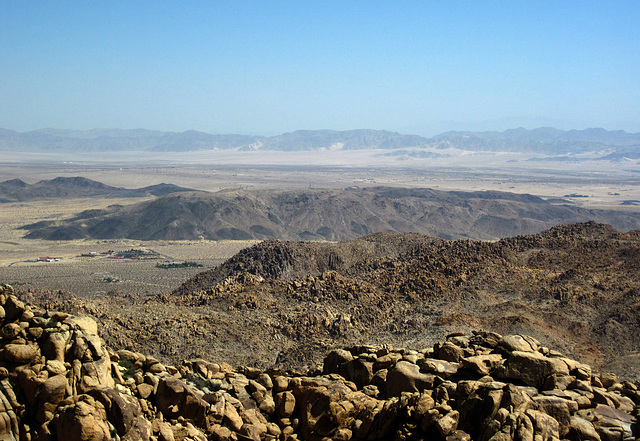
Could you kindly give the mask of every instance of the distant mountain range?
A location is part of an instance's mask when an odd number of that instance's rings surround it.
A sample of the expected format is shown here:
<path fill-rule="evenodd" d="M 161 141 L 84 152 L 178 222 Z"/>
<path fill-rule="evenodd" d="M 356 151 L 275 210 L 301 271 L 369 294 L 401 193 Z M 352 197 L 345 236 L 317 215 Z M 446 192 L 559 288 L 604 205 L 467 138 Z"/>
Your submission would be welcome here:
<path fill-rule="evenodd" d="M 41 152 L 57 153 L 74 152 L 122 152 L 126 151 L 177 152 L 211 150 L 215 149 L 248 151 L 257 150 L 280 151 L 304 151 L 427 148 L 445 149 L 450 148 L 475 151 L 525 152 L 549 154 L 583 153 L 610 149 L 623 157 L 637 155 L 640 150 L 640 133 L 630 133 L 623 131 L 609 131 L 599 128 L 566 131 L 552 128 L 540 128 L 532 130 L 519 128 L 500 132 L 449 132 L 430 138 L 381 130 L 353 130 L 345 131 L 323 130 L 301 130 L 270 137 L 228 134 L 217 135 L 194 131 L 177 133 L 146 130 L 100 129 L 84 131 L 46 129 L 21 133 L 12 130 L 0 129 L 0 151 Z"/>
<path fill-rule="evenodd" d="M 93 197 L 120 198 L 154 196 L 161 196 L 171 193 L 194 190 L 170 184 L 160 184 L 137 189 L 131 189 L 109 186 L 100 182 L 80 177 L 58 177 L 51 180 L 43 180 L 33 184 L 28 184 L 19 179 L 8 180 L 0 183 L 0 203 L 27 201 L 54 198 L 70 198 Z"/>
<path fill-rule="evenodd" d="M 640 133 L 633 134 L 622 131 L 609 131 L 599 128 L 565 131 L 553 128 L 541 128 L 530 130 L 519 128 L 507 130 L 503 132 L 447 132 L 433 138 L 436 142 L 438 147 L 447 148 L 451 147 L 466 150 L 495 151 L 512 151 L 563 154 L 568 153 L 580 153 L 611 148 L 640 148 Z"/>
<path fill-rule="evenodd" d="M 30 232 L 24 237 L 54 240 L 93 238 L 97 239 L 184 240 L 204 239 L 213 240 L 281 239 L 286 240 L 345 240 L 376 232 L 418 232 L 444 238 L 460 238 L 490 239 L 538 232 L 555 225 L 590 220 L 609 223 L 622 231 L 640 229 L 640 213 L 618 211 L 589 210 L 567 204 L 558 205 L 532 195 L 491 191 L 469 192 L 380 187 L 337 190 L 225 190 L 217 192 L 183 192 L 167 194 L 151 200 L 124 206 L 113 205 L 103 209 L 85 211 L 70 219 L 58 221 L 44 221 L 20 227 Z M 77 184 L 95 188 L 99 183 L 88 180 Z"/>

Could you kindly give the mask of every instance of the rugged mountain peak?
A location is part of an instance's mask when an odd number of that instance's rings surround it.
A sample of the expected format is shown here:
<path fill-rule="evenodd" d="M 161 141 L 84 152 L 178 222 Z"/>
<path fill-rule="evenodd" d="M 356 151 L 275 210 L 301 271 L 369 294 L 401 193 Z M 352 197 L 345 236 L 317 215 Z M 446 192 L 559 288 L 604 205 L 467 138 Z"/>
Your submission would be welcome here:
<path fill-rule="evenodd" d="M 593 221 L 579 223 L 559 225 L 551 228 L 542 235 L 544 237 L 561 237 L 569 239 L 580 238 L 578 239 L 593 240 L 618 237 L 621 234 L 610 225 Z"/>
<path fill-rule="evenodd" d="M 538 234 L 523 236 L 518 236 L 501 240 L 500 243 L 509 244 L 513 244 L 534 243 L 540 246 L 559 246 L 570 243 L 580 243 L 586 241 L 611 240 L 620 239 L 625 236 L 610 225 L 600 223 L 593 221 L 579 223 L 558 225 L 553 227 Z M 627 237 L 632 237 L 634 232 L 629 232 Z"/>

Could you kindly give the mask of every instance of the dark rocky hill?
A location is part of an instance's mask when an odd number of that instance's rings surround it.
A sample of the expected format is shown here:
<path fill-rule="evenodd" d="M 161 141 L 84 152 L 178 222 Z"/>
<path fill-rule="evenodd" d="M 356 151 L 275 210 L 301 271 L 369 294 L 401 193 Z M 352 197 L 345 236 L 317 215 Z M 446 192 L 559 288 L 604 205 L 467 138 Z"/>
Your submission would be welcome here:
<path fill-rule="evenodd" d="M 150 195 L 157 196 L 162 196 L 170 193 L 194 190 L 168 184 L 160 184 L 137 189 L 131 189 L 109 186 L 97 181 L 81 177 L 58 177 L 51 180 L 43 180 L 33 184 L 28 184 L 21 180 L 16 179 L 0 182 L 0 202 L 12 202 L 54 198 L 108 197 L 142 197 Z"/>
<path fill-rule="evenodd" d="M 558 224 L 593 220 L 610 224 L 623 232 L 640 228 L 640 214 L 632 212 L 589 210 L 566 204 L 554 204 L 532 195 L 492 191 L 478 192 L 443 191 L 423 189 L 375 187 L 338 190 L 245 191 L 227 190 L 214 193 L 200 192 L 173 193 L 153 200 L 126 206 L 117 206 L 81 213 L 71 219 L 57 222 L 42 222 L 21 227 L 29 231 L 26 238 L 59 239 L 97 238 L 102 239 L 127 238 L 144 240 L 167 239 L 221 239 L 345 240 L 376 232 L 417 232 L 445 238 L 465 237 L 484 240 L 539 232 Z"/>

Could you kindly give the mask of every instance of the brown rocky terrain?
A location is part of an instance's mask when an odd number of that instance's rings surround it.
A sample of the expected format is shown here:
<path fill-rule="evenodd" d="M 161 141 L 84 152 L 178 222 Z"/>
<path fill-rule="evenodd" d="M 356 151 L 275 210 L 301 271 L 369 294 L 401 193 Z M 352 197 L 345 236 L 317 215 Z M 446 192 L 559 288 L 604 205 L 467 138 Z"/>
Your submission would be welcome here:
<path fill-rule="evenodd" d="M 14 296 L 11 286 L 0 287 L 0 440 L 129 441 L 236 440 L 268 441 L 275 440 L 488 440 L 493 441 L 576 440 L 612 441 L 638 439 L 639 384 L 621 380 L 613 373 L 597 373 L 588 365 L 574 360 L 528 336 L 519 334 L 503 336 L 493 332 L 453 333 L 431 347 L 419 350 L 360 344 L 327 352 L 321 367 L 303 370 L 261 369 L 199 359 L 188 359 L 174 365 L 162 363 L 152 356 L 124 349 L 112 350 L 97 335 L 98 326 L 94 320 L 23 303 Z"/>
<path fill-rule="evenodd" d="M 352 241 L 335 243 L 267 241 L 243 250 L 217 268 L 196 275 L 172 293 L 150 297 L 114 291 L 92 300 L 66 292 L 21 291 L 19 297 L 42 306 L 71 313 L 92 315 L 101 325 L 101 334 L 111 347 L 150 353 L 165 363 L 177 363 L 184 358 L 216 358 L 232 363 L 260 367 L 300 368 L 318 365 L 327 349 L 344 345 L 367 344 L 420 348 L 429 347 L 452 332 L 470 332 L 476 329 L 504 334 L 521 333 L 533 336 L 545 346 L 555 347 L 578 361 L 614 371 L 622 378 L 637 381 L 640 377 L 638 333 L 640 329 L 640 235 L 637 231 L 621 234 L 608 225 L 589 223 L 558 226 L 539 234 L 509 238 L 494 242 L 463 240 L 450 241 L 418 234 L 379 233 Z"/>

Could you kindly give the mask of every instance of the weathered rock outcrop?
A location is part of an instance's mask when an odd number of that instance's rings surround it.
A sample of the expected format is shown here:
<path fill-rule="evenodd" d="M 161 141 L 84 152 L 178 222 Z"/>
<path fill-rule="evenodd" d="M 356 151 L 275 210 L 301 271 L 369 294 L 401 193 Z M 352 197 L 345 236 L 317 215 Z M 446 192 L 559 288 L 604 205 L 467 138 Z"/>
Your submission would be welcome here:
<path fill-rule="evenodd" d="M 359 346 L 328 352 L 323 368 L 302 372 L 262 370 L 199 359 L 187 360 L 178 366 L 163 365 L 156 358 L 127 350 L 112 351 L 103 344 L 94 321 L 25 304 L 13 296 L 10 289 L 4 286 L 0 295 L 2 318 L 0 330 L 0 440 L 144 441 L 211 440 L 422 440 L 543 441 L 559 439 L 612 441 L 636 439 L 640 393 L 636 384 L 618 381 L 616 375 L 592 372 L 589 366 L 570 359 L 524 335 L 503 336 L 479 330 L 472 335 L 454 334 L 432 348 L 419 350 L 397 349 L 389 347 Z"/>

